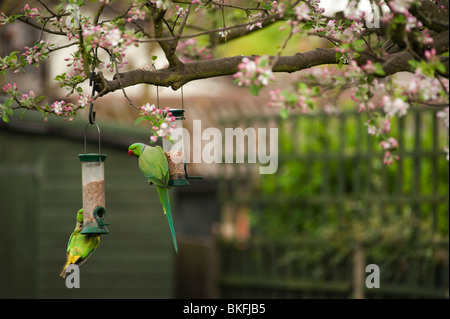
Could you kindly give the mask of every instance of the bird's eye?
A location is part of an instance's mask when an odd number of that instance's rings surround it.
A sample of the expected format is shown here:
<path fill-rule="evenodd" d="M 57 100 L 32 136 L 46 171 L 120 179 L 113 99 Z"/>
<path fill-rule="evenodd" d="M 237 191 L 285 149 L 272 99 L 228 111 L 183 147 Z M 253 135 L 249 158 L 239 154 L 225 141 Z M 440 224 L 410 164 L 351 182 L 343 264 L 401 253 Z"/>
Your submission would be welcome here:
<path fill-rule="evenodd" d="M 134 149 L 137 149 L 137 147 L 134 147 Z"/>

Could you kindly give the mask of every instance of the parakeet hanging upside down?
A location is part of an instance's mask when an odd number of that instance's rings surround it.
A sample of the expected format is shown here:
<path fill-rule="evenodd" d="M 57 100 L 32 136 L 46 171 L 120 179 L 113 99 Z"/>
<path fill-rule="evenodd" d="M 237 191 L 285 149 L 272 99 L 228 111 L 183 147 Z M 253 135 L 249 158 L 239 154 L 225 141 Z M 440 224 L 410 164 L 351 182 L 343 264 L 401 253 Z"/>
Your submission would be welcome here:
<path fill-rule="evenodd" d="M 155 184 L 157 189 L 160 200 L 165 214 L 166 214 L 172 235 L 175 250 L 178 254 L 178 249 L 177 244 L 170 206 L 168 189 L 169 175 L 169 168 L 167 159 L 161 147 L 159 146 L 154 147 L 140 143 L 134 143 L 127 149 L 130 156 L 139 156 L 139 167 L 144 176 L 148 179 L 149 184 Z"/>
<path fill-rule="evenodd" d="M 83 209 L 80 209 L 77 213 L 77 221 L 76 226 L 69 239 L 67 247 L 67 251 L 66 262 L 60 275 L 61 277 L 66 278 L 66 268 L 71 264 L 75 264 L 80 267 L 96 249 L 99 245 L 100 241 L 100 235 L 85 235 L 80 233 L 83 228 Z"/>

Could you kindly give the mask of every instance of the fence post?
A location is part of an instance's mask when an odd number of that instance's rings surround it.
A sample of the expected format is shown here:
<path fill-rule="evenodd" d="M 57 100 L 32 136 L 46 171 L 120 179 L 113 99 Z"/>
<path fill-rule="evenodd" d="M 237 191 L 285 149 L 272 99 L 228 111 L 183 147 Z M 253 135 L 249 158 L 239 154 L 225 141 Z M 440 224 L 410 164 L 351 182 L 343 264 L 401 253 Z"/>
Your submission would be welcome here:
<path fill-rule="evenodd" d="M 219 277 L 221 274 L 221 264 L 220 260 L 221 254 L 220 236 L 220 228 L 218 224 L 214 224 L 212 227 L 212 235 L 211 244 L 209 247 L 207 273 L 208 271 L 207 280 L 207 292 L 208 298 L 215 299 L 220 298 L 221 294 L 219 284 Z"/>
<path fill-rule="evenodd" d="M 353 299 L 365 299 L 365 291 L 364 287 L 365 283 L 365 256 L 364 249 L 362 244 L 358 242 L 355 246 L 353 253 Z"/>

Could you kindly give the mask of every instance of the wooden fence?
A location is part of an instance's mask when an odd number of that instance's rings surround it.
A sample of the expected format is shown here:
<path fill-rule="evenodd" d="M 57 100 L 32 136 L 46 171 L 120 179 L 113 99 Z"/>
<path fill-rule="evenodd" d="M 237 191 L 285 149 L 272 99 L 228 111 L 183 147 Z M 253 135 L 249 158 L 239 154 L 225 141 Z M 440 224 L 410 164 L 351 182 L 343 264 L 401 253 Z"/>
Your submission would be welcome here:
<path fill-rule="evenodd" d="M 330 243 L 310 240 L 298 240 L 282 242 L 259 241 L 248 243 L 243 243 L 224 241 L 220 243 L 220 266 L 218 282 L 221 297 L 226 298 L 448 298 L 449 269 L 447 260 L 440 260 L 418 256 L 393 256 L 381 260 L 374 257 L 372 244 L 366 247 L 355 245 L 351 253 L 342 256 L 339 251 L 327 248 Z M 366 287 L 366 281 L 371 272 L 366 272 L 366 266 L 373 262 L 379 267 L 379 288 Z M 433 245 L 442 254 L 448 254 L 448 242 Z M 314 258 L 303 259 L 295 254 L 301 252 L 302 256 L 314 255 L 321 250 L 326 250 Z M 417 246 L 416 250 L 424 252 L 430 247 L 424 246 Z"/>
<path fill-rule="evenodd" d="M 221 297 L 269 298 L 448 298 L 449 280 L 448 275 L 449 267 L 448 223 L 449 203 L 448 187 L 449 173 L 448 163 L 443 149 L 448 140 L 448 131 L 437 119 L 436 110 L 415 107 L 407 116 L 392 123 L 392 135 L 398 140 L 400 161 L 391 166 L 382 165 L 383 152 L 374 138 L 366 133 L 365 124 L 368 116 L 363 113 L 345 112 L 332 116 L 326 114 L 296 115 L 286 120 L 267 118 L 242 119 L 225 123 L 223 127 L 279 127 L 279 167 L 276 174 L 259 176 L 257 164 L 224 164 L 220 190 L 224 211 L 225 226 L 231 229 L 219 243 L 220 259 L 219 284 Z M 367 289 L 365 282 L 367 275 L 365 267 L 370 264 L 377 264 L 380 270 L 380 288 Z M 242 220 L 246 221 L 248 231 L 242 231 Z"/>

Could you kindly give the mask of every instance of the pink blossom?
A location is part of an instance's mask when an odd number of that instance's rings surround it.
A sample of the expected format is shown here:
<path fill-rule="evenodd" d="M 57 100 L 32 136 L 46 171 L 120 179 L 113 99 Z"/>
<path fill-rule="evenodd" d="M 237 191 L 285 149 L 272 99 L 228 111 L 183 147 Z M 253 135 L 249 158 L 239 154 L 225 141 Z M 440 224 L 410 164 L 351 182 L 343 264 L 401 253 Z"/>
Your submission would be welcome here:
<path fill-rule="evenodd" d="M 396 139 L 392 137 L 391 137 L 386 141 L 384 141 L 384 140 L 380 142 L 381 147 L 385 150 L 390 150 L 397 149 L 398 147 L 398 143 Z"/>
<path fill-rule="evenodd" d="M 354 21 L 352 25 L 352 29 L 358 34 L 360 34 L 365 30 L 364 25 L 362 22 Z"/>
<path fill-rule="evenodd" d="M 297 20 L 302 21 L 307 21 L 311 19 L 310 15 L 311 13 L 310 7 L 305 3 L 302 2 L 300 5 L 296 6 L 295 11 L 297 18 Z"/>
<path fill-rule="evenodd" d="M 61 115 L 63 110 L 63 105 L 66 103 L 63 101 L 55 101 L 51 106 L 52 109 L 54 110 L 55 114 L 60 115 Z"/>
<path fill-rule="evenodd" d="M 274 77 L 268 56 L 259 56 L 252 60 L 247 57 L 243 57 L 242 61 L 238 66 L 238 72 L 232 76 L 236 79 L 236 83 L 240 86 L 249 86 L 253 84 L 257 86 L 267 86 L 270 81 L 274 80 Z"/>
<path fill-rule="evenodd" d="M 449 107 L 446 107 L 444 110 L 437 112 L 437 118 L 441 119 L 444 125 L 448 130 L 449 126 Z"/>
<path fill-rule="evenodd" d="M 388 2 L 388 4 L 392 10 L 399 13 L 403 13 L 403 14 L 407 13 L 410 6 L 414 1 L 415 0 L 392 0 Z"/>
<path fill-rule="evenodd" d="M 393 164 L 395 160 L 399 160 L 401 158 L 397 155 L 393 155 L 390 151 L 386 151 L 383 158 L 383 164 L 388 165 L 390 165 L 389 166 Z"/>
<path fill-rule="evenodd" d="M 387 116 L 390 117 L 397 115 L 400 117 L 404 116 L 409 108 L 409 104 L 404 101 L 400 98 L 395 98 L 392 102 L 391 97 L 390 97 L 386 95 L 382 97 L 382 101 L 384 106 L 384 110 Z"/>
<path fill-rule="evenodd" d="M 425 50 L 424 54 L 427 60 L 429 61 L 436 57 L 436 50 L 433 48 L 429 50 Z"/>

